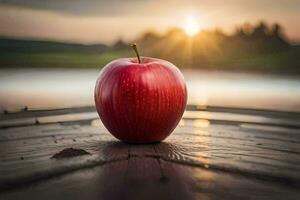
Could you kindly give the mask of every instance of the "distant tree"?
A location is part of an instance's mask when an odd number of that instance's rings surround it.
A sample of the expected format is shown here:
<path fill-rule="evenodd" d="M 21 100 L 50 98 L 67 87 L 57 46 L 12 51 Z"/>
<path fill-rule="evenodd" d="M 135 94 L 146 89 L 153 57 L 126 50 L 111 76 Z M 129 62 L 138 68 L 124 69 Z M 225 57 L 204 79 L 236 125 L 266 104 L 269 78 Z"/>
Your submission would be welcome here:
<path fill-rule="evenodd" d="M 289 49 L 290 47 L 283 36 L 283 32 L 281 26 L 278 24 L 269 25 L 262 21 L 260 23 L 253 25 L 245 23 L 237 27 L 235 32 L 231 35 L 223 33 L 221 29 L 209 30 L 203 30 L 192 38 L 187 36 L 181 28 L 171 28 L 164 34 L 160 35 L 150 31 L 143 34 L 136 42 L 139 43 L 145 54 L 153 57 L 157 57 L 169 60 L 179 66 L 190 67 L 202 67 L 211 65 L 218 65 L 219 62 L 230 67 L 234 63 L 238 65 L 238 62 L 243 62 L 243 60 L 251 59 L 257 57 L 261 58 L 264 55 L 270 55 L 283 52 Z"/>
<path fill-rule="evenodd" d="M 233 36 L 238 38 L 242 38 L 246 37 L 246 35 L 242 27 L 237 27 Z"/>
<path fill-rule="evenodd" d="M 265 22 L 261 21 L 263 22 L 261 22 L 255 27 L 254 28 L 252 33 L 251 34 L 252 37 L 256 39 L 263 39 L 267 37 L 268 33 L 268 28 Z"/>
<path fill-rule="evenodd" d="M 250 23 L 246 22 L 247 23 L 244 23 L 242 27 L 244 32 L 246 35 L 250 35 L 253 31 L 253 27 Z"/>
<path fill-rule="evenodd" d="M 142 34 L 142 35 L 138 40 L 138 41 L 142 41 L 144 43 L 152 43 L 158 41 L 160 38 L 161 37 L 157 34 L 151 31 L 149 31 Z"/>
<path fill-rule="evenodd" d="M 223 31 L 221 30 L 223 29 L 217 28 L 214 30 L 214 34 L 221 37 L 225 37 L 225 35 Z"/>
<path fill-rule="evenodd" d="M 277 23 L 275 23 L 274 25 L 273 23 L 271 30 L 271 34 L 274 36 L 280 37 L 282 31 L 282 27 Z"/>
<path fill-rule="evenodd" d="M 245 23 L 241 26 L 238 26 L 236 29 L 235 33 L 234 34 L 235 37 L 241 38 L 245 38 L 252 34 L 253 30 L 253 28 L 250 23 Z"/>
<path fill-rule="evenodd" d="M 270 37 L 272 38 L 273 43 L 276 43 L 278 47 L 280 44 L 281 46 L 285 46 L 289 45 L 285 38 L 285 35 L 284 37 L 282 26 L 277 23 L 276 23 L 272 25 L 270 33 Z"/>
<path fill-rule="evenodd" d="M 168 31 L 167 32 L 164 37 L 185 37 L 185 34 L 183 30 L 179 28 L 175 27 L 176 28 L 172 28 Z"/>
<path fill-rule="evenodd" d="M 128 44 L 126 43 L 121 39 L 118 39 L 120 40 L 116 40 L 118 41 L 114 43 L 113 47 L 115 50 L 119 50 L 123 49 L 128 48 Z"/>

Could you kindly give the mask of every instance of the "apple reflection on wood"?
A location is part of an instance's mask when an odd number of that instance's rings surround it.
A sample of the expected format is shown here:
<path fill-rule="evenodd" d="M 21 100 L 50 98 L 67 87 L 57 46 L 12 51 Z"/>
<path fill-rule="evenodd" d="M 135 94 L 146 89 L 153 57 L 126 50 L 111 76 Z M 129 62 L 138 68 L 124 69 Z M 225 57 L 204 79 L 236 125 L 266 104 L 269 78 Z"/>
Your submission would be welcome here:
<path fill-rule="evenodd" d="M 131 45 L 137 54 L 137 58 L 123 58 L 117 59 L 107 64 L 102 70 L 97 80 L 95 88 L 95 102 L 97 111 L 103 123 L 110 133 L 120 140 L 131 143 L 148 143 L 161 141 L 171 134 L 179 122 L 185 109 L 187 101 L 187 90 L 183 75 L 176 66 L 169 62 L 159 59 L 147 57 L 140 57 L 135 44 Z"/>

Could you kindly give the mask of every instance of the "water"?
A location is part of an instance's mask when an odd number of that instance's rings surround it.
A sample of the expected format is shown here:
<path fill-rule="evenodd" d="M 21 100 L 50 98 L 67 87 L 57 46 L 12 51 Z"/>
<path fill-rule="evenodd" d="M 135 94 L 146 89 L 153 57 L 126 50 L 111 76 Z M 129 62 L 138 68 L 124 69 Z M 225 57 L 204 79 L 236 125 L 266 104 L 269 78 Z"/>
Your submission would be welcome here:
<path fill-rule="evenodd" d="M 300 77 L 249 74 L 245 73 L 221 72 L 193 71 L 185 70 L 183 72 L 186 80 L 189 94 L 188 99 L 188 104 L 226 106 L 233 107 L 254 108 L 292 111 L 300 111 Z M 95 82 L 100 70 L 90 69 L 0 69 L 0 109 L 14 109 L 26 106 L 36 108 L 68 107 L 90 105 L 94 104 L 93 95 Z"/>

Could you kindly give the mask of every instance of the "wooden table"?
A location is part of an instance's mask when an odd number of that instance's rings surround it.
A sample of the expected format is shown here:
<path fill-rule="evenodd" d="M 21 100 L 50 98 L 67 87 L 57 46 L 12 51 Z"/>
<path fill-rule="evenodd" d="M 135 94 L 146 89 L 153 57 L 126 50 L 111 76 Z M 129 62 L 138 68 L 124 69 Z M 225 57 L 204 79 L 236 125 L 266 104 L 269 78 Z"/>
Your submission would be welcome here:
<path fill-rule="evenodd" d="M 23 112 L 6 111 L 0 115 L 0 199 L 40 199 L 44 200 L 63 199 L 123 199 L 237 199 L 300 199 L 300 113 L 216 107 L 200 107 L 189 105 L 181 122 L 172 135 L 161 143 L 142 145 L 132 145 L 120 142 L 113 138 L 102 125 L 93 107 L 72 108 L 66 109 L 33 110 L 26 108 Z M 67 154 L 58 153 L 68 148 Z"/>

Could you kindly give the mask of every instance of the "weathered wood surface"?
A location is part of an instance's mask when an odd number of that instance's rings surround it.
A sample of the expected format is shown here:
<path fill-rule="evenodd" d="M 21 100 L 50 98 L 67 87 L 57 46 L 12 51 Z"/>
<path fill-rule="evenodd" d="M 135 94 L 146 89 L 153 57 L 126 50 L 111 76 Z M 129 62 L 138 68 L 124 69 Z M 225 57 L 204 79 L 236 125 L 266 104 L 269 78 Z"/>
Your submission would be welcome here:
<path fill-rule="evenodd" d="M 300 199 L 300 113 L 292 113 L 245 109 L 223 108 L 216 107 L 200 108 L 189 105 L 183 119 L 172 135 L 165 141 L 161 143 L 145 145 L 130 145 L 118 141 L 111 136 L 103 126 L 92 107 L 50 110 L 30 110 L 8 113 L 0 115 L 0 199 L 123 199 Z M 90 154 L 70 158 L 58 159 L 50 158 L 55 154 L 66 148 L 72 148 L 87 150 Z"/>

